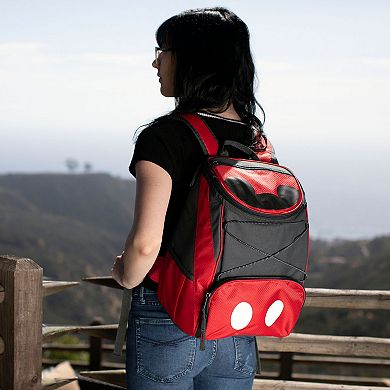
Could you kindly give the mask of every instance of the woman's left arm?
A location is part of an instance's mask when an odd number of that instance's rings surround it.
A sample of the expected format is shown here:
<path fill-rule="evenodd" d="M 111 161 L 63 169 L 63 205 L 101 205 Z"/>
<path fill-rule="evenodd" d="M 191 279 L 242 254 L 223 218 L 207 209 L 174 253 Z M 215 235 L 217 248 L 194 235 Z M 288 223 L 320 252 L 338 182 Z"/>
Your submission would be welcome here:
<path fill-rule="evenodd" d="M 112 275 L 115 280 L 124 287 L 130 289 L 140 284 L 153 265 L 160 249 L 162 239 L 165 217 L 171 193 L 172 185 L 171 175 L 158 165 L 145 160 L 140 160 L 135 164 L 136 176 L 136 195 L 133 224 L 130 232 L 127 238 L 122 256 L 118 256 L 112 270 Z"/>

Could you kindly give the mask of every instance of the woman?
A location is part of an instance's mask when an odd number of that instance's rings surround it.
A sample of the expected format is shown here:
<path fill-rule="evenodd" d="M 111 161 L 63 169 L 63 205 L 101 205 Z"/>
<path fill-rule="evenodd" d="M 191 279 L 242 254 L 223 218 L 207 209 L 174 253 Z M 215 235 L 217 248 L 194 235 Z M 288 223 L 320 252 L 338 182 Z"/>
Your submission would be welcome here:
<path fill-rule="evenodd" d="M 203 152 L 194 135 L 186 125 L 171 117 L 180 112 L 197 112 L 213 132 L 221 145 L 226 140 L 234 140 L 256 149 L 258 140 L 262 130 L 261 122 L 254 115 L 257 102 L 253 90 L 255 71 L 249 44 L 249 32 L 244 22 L 233 13 L 224 8 L 208 8 L 187 11 L 168 19 L 157 30 L 156 37 L 158 46 L 152 66 L 157 70 L 162 95 L 175 98 L 176 107 L 170 114 L 157 119 L 141 132 L 137 140 L 129 170 L 137 179 L 136 199 L 133 225 L 126 242 L 123 254 L 117 258 L 112 271 L 114 279 L 124 287 L 133 289 L 133 302 L 128 321 L 126 363 L 128 389 L 169 389 L 173 390 L 200 389 L 246 390 L 252 388 L 256 367 L 256 349 L 254 337 L 232 337 L 216 340 L 207 340 L 205 351 L 199 351 L 199 339 L 187 335 L 175 326 L 164 309 L 160 304 L 156 295 L 156 285 L 147 275 L 159 254 L 163 256 L 188 192 L 189 183 L 203 158 Z"/>

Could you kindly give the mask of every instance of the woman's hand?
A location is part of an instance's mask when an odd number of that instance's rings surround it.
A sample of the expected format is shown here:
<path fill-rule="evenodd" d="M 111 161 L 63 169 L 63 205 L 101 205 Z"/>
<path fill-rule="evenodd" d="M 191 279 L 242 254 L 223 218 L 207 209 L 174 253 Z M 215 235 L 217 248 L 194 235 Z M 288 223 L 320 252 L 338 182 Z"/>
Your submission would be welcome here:
<path fill-rule="evenodd" d="M 111 273 L 114 280 L 116 280 L 118 284 L 120 284 L 124 288 L 123 283 L 124 265 L 122 255 L 118 255 L 120 256 L 117 256 L 112 269 L 111 268 Z"/>

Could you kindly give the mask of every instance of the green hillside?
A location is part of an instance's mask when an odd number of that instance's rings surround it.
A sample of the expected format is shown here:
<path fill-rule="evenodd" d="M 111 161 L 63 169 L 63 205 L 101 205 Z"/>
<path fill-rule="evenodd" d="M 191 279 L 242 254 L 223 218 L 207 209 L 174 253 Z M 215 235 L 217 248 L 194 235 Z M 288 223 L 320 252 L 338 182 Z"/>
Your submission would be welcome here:
<path fill-rule="evenodd" d="M 63 175 L 59 174 L 36 174 L 32 175 L 5 175 L 0 177 L 0 253 L 28 257 L 37 262 L 44 270 L 44 276 L 55 279 L 78 281 L 85 276 L 94 276 L 109 275 L 115 256 L 122 251 L 124 241 L 132 223 L 132 210 L 135 193 L 134 181 L 120 179 L 104 174 Z M 100 315 L 108 322 L 116 321 L 119 314 L 119 291 L 90 285 L 84 282 L 80 286 L 44 299 L 44 323 L 89 323 L 96 315 Z"/>
<path fill-rule="evenodd" d="M 123 244 L 131 225 L 135 191 L 135 181 L 116 178 L 106 174 L 16 174 L 0 176 L 0 254 L 10 254 L 31 258 L 44 268 L 44 276 L 55 279 L 78 281 L 83 277 L 109 275 L 115 256 L 122 251 Z M 374 239 L 350 241 L 342 240 L 333 241 L 311 240 L 311 252 L 309 262 L 309 277 L 306 282 L 307 287 L 366 289 L 390 289 L 390 237 L 378 237 Z M 84 282 L 80 286 L 44 299 L 44 322 L 48 324 L 89 324 L 95 316 L 101 316 L 107 324 L 119 319 L 121 291 L 90 285 Z M 387 337 L 390 332 L 389 312 L 355 310 L 351 311 L 307 309 L 303 312 L 294 331 L 327 334 L 362 335 Z"/>
<path fill-rule="evenodd" d="M 107 231 L 121 233 L 129 228 L 129 218 L 131 218 L 135 191 L 134 182 L 116 178 L 107 174 L 38 174 L 22 175 L 24 174 L 0 176 L 0 202 L 11 207 L 14 202 L 16 206 L 22 206 L 22 203 L 31 210 L 33 208 L 51 215 L 67 217 L 94 226 L 99 226 Z"/>

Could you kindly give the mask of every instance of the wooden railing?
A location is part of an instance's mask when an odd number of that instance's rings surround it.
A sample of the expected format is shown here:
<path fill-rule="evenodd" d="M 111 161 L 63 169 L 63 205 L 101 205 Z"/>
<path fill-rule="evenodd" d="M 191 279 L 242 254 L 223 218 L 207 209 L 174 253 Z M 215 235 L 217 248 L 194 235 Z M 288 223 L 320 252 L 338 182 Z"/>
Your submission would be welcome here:
<path fill-rule="evenodd" d="M 116 335 L 117 325 L 65 326 L 42 326 L 42 298 L 79 284 L 75 282 L 43 281 L 43 269 L 31 260 L 7 256 L 0 256 L 0 390 L 54 389 L 64 384 L 78 379 L 81 389 L 104 389 L 125 388 L 125 371 L 123 363 L 106 362 L 100 359 L 102 351 L 112 352 L 113 344 L 102 344 L 101 339 L 114 341 Z M 390 368 L 390 338 L 332 336 L 305 334 L 292 334 L 285 338 L 258 337 L 258 344 L 261 351 L 261 360 L 279 362 L 279 372 L 264 372 L 256 378 L 253 389 L 342 389 L 347 390 L 370 389 L 385 389 L 390 387 L 390 369 L 386 377 L 311 375 L 294 371 L 294 364 L 319 364 L 371 366 Z M 308 288 L 305 307 L 359 309 L 390 309 L 390 291 L 313 289 Z M 83 369 L 77 377 L 46 383 L 41 382 L 41 367 L 54 361 L 42 361 L 42 347 L 47 349 L 82 350 L 90 351 L 90 363 L 73 362 L 74 366 Z M 90 344 L 75 346 L 61 346 L 52 342 L 59 337 L 70 332 L 90 336 Z M 97 278 L 85 278 L 84 281 L 114 288 L 121 288 L 110 276 Z"/>

